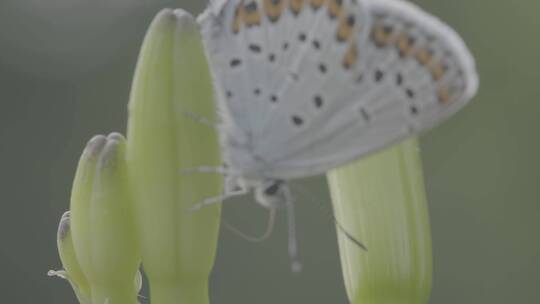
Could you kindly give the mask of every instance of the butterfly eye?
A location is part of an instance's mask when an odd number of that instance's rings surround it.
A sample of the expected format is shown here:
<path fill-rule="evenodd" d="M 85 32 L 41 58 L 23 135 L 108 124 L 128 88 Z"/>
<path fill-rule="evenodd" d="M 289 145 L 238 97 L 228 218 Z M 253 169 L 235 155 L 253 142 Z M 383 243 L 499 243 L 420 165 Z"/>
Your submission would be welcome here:
<path fill-rule="evenodd" d="M 280 185 L 277 183 L 276 183 L 265 189 L 264 194 L 268 196 L 274 196 L 279 190 Z"/>
<path fill-rule="evenodd" d="M 265 188 L 264 193 L 265 195 L 270 196 L 275 196 L 279 191 L 284 182 L 280 180 L 276 180 L 269 186 Z"/>

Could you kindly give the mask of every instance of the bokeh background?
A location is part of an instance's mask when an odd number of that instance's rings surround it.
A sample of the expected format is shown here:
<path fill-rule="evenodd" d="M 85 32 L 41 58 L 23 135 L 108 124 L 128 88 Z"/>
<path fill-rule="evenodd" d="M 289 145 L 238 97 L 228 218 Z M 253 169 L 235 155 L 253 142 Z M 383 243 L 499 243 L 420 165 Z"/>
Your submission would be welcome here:
<path fill-rule="evenodd" d="M 77 303 L 67 282 L 46 277 L 47 270 L 60 268 L 55 239 L 58 220 L 67 207 L 74 170 L 85 142 L 94 134 L 125 130 L 128 94 L 139 47 L 148 24 L 161 7 L 181 7 L 197 14 L 205 7 L 205 0 L 0 0 L 0 303 Z M 476 56 L 481 77 L 481 90 L 473 103 L 455 117 L 422 138 L 422 150 L 432 226 L 434 265 L 432 303 L 540 303 L 540 161 L 540 107 L 539 62 L 540 0 L 423 0 L 415 2 L 444 19 L 460 32 Z M 305 198 L 298 205 L 300 247 L 305 269 L 300 275 L 290 274 L 286 246 L 286 226 L 282 217 L 271 240 L 260 244 L 251 244 L 222 229 L 216 265 L 211 281 L 211 303 L 346 303 L 337 250 L 335 230 L 331 221 Z M 261 231 L 266 215 L 248 198 L 225 206 L 224 217 L 247 231 Z M 323 201 L 329 201 L 325 180 L 321 177 L 299 182 Z"/>

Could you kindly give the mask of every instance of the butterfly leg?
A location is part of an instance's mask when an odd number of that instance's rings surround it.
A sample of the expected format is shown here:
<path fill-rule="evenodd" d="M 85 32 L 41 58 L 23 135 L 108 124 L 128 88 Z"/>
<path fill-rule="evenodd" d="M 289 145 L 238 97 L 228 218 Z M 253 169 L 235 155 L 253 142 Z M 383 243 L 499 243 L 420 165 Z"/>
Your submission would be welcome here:
<path fill-rule="evenodd" d="M 284 188 L 285 200 L 285 205 L 287 209 L 288 235 L 288 250 L 289 256 L 291 260 L 291 267 L 292 271 L 296 273 L 300 272 L 302 268 L 302 264 L 299 258 L 297 241 L 296 228 L 296 224 L 295 211 L 294 204 L 292 196 L 288 187 Z"/>
<path fill-rule="evenodd" d="M 269 208 L 269 215 L 267 224 L 266 229 L 263 234 L 259 236 L 255 236 L 249 235 L 241 231 L 237 228 L 233 226 L 223 219 L 222 218 L 222 223 L 224 227 L 240 237 L 250 242 L 256 243 L 261 242 L 267 239 L 271 234 L 273 230 L 275 222 L 276 208 Z"/>
<path fill-rule="evenodd" d="M 246 194 L 249 192 L 249 188 L 242 187 L 233 191 L 227 192 L 221 195 L 205 199 L 205 200 L 196 204 L 192 207 L 191 206 L 190 211 L 197 211 L 207 206 L 219 203 L 229 198 Z"/>

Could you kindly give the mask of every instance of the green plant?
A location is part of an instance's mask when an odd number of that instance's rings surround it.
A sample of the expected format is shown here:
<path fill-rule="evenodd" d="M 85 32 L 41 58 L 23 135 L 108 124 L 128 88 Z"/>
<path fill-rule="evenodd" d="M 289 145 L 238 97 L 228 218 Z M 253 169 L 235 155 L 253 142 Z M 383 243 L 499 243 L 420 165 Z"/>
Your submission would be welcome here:
<path fill-rule="evenodd" d="M 223 182 L 219 175 L 182 174 L 180 169 L 206 165 L 220 165 L 217 135 L 214 129 L 195 120 L 187 114 L 191 113 L 212 119 L 214 115 L 212 84 L 196 22 L 191 15 L 183 11 L 165 9 L 158 14 L 149 29 L 142 47 L 134 78 L 129 106 L 127 141 L 120 135 L 97 136 L 90 141 L 81 158 L 73 186 L 71 204 L 71 226 L 68 213 L 61 222 L 59 230 L 58 247 L 64 270 L 50 273 L 69 279 L 81 303 L 136 304 L 140 279 L 137 270 L 141 261 L 150 286 L 151 300 L 155 303 L 208 303 L 208 278 L 214 262 L 219 227 L 220 207 L 215 205 L 196 212 L 188 210 L 193 204 L 220 193 Z"/>
<path fill-rule="evenodd" d="M 141 262 L 149 282 L 151 301 L 159 304 L 178 303 L 201 304 L 208 303 L 208 278 L 214 262 L 219 227 L 220 205 L 213 205 L 196 212 L 188 210 L 195 203 L 222 192 L 223 178 L 216 174 L 182 174 L 180 170 L 204 165 L 217 166 L 221 163 L 216 130 L 189 116 L 214 118 L 212 83 L 195 19 L 183 11 L 166 9 L 159 13 L 150 27 L 143 44 L 133 82 L 129 110 L 127 140 L 117 133 L 106 136 L 96 136 L 89 142 L 81 157 L 73 185 L 70 211 L 62 217 L 58 235 L 58 247 L 64 270 L 50 273 L 65 278 L 71 283 L 81 304 L 136 304 L 142 278 L 138 270 Z M 328 174 L 336 217 L 348 231 L 368 245 L 370 251 L 364 252 L 342 234 L 338 233 L 343 271 L 348 294 L 352 303 L 427 303 L 431 281 L 431 244 L 420 160 L 416 140 L 410 140 L 373 156 Z"/>

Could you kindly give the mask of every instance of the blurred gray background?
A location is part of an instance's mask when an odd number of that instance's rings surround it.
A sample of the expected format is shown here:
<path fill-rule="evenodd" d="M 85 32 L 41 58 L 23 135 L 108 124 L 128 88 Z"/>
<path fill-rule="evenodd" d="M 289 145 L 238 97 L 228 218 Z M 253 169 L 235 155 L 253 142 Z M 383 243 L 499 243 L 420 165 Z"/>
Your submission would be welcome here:
<path fill-rule="evenodd" d="M 181 7 L 197 14 L 203 9 L 205 1 L 115 0 L 0 0 L 0 303 L 76 303 L 71 289 L 66 282 L 46 277 L 47 270 L 60 268 L 55 242 L 57 223 L 62 213 L 67 209 L 72 180 L 78 158 L 87 140 L 94 134 L 125 130 L 128 94 L 139 47 L 148 24 L 159 9 L 165 7 Z M 471 105 L 450 121 L 422 138 L 422 148 L 432 226 L 434 261 L 434 273 L 432 303 L 540 303 L 539 281 L 540 271 L 540 187 L 540 146 L 539 142 L 540 110 L 539 59 L 540 1 L 534 0 L 424 0 L 415 2 L 444 19 L 460 32 L 476 56 L 481 76 L 481 91 Z M 298 205 L 300 247 L 306 270 L 299 275 L 290 274 L 286 249 L 286 228 L 282 217 L 271 239 L 263 244 L 251 244 L 222 229 L 219 251 L 211 283 L 211 303 L 346 303 L 333 224 L 318 209 L 305 200 Z M 224 215 L 231 222 L 247 231 L 261 231 L 265 214 L 248 199 L 225 206 Z M 323 201 L 329 200 L 324 178 L 314 178 L 300 182 Z"/>

